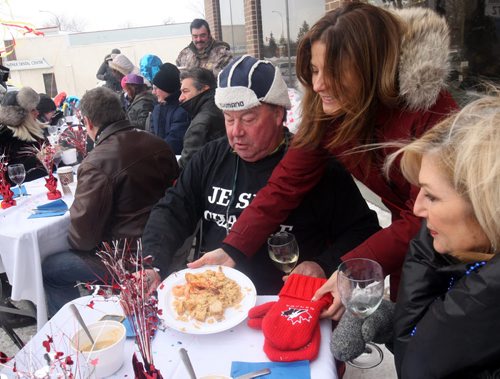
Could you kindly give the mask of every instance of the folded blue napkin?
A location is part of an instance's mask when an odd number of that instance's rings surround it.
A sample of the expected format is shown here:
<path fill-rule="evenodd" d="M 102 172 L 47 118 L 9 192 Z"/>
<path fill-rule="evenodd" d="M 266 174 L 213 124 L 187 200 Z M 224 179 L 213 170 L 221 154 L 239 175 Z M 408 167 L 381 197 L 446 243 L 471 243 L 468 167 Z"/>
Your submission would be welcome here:
<path fill-rule="evenodd" d="M 261 369 L 267 368 L 271 369 L 271 373 L 261 377 L 264 379 L 310 379 L 310 365 L 308 360 L 302 360 L 304 361 L 286 362 L 249 362 L 233 361 L 231 367 L 231 377 L 235 377 L 239 375 L 247 374 L 247 373 Z"/>
<path fill-rule="evenodd" d="M 136 336 L 133 326 L 130 324 L 129 317 L 126 317 L 122 322 L 126 330 L 126 336 L 127 338 L 131 338 Z"/>
<path fill-rule="evenodd" d="M 67 204 L 63 200 L 59 199 L 42 205 L 39 205 L 28 218 L 30 219 L 35 218 L 39 218 L 59 216 L 63 215 L 67 212 L 68 208 Z"/>
<path fill-rule="evenodd" d="M 18 186 L 11 188 L 11 190 L 14 194 L 13 198 L 16 198 L 20 196 L 20 191 Z M 25 186 L 23 186 L 21 187 L 23 196 L 27 196 L 28 194 Z M 0 200 L 4 199 L 3 198 L 2 194 L 1 196 L 0 194 Z"/>

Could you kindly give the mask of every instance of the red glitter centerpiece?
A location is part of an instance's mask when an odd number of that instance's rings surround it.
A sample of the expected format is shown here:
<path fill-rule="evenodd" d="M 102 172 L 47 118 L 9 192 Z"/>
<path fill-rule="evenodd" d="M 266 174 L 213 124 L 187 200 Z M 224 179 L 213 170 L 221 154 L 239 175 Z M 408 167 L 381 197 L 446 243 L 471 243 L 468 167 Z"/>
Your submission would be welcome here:
<path fill-rule="evenodd" d="M 54 177 L 52 170 L 54 166 L 54 158 L 59 149 L 58 145 L 53 146 L 47 143 L 43 143 L 39 149 L 35 148 L 36 156 L 46 170 L 48 174 L 48 178 L 45 178 L 46 182 L 45 186 L 48 190 L 47 197 L 50 200 L 54 200 L 62 197 L 61 192 L 57 188 L 57 178 Z"/>
<path fill-rule="evenodd" d="M 7 168 L 8 164 L 6 155 L 3 152 L 0 156 L 0 193 L 3 198 L 1 202 L 1 209 L 5 209 L 16 205 L 16 201 L 13 198 L 14 194 L 10 188 L 11 188 L 9 181 L 7 179 Z"/>
<path fill-rule="evenodd" d="M 112 245 L 104 243 L 103 248 L 97 253 L 110 274 L 112 283 L 108 287 L 114 292 L 118 291 L 120 296 L 120 303 L 135 332 L 135 341 L 142 358 L 141 363 L 134 352 L 132 360 L 135 377 L 141 379 L 161 379 L 162 375 L 154 365 L 151 341 L 158 327 L 159 322 L 158 311 L 158 301 L 155 295 L 150 289 L 148 278 L 144 270 L 144 265 L 151 267 L 152 256 L 142 257 L 142 241 L 138 239 L 135 247 L 127 240 L 116 242 Z"/>

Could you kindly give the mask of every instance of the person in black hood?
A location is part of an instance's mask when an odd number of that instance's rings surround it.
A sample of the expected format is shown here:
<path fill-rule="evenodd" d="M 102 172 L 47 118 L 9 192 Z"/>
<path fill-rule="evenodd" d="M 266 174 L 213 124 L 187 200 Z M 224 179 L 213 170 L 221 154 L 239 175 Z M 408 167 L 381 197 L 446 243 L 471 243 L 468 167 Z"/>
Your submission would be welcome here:
<path fill-rule="evenodd" d="M 58 121 L 62 119 L 64 115 L 62 111 L 58 111 L 56 106 L 53 100 L 47 95 L 43 93 L 39 93 L 40 100 L 37 106 L 38 115 L 37 117 L 38 121 L 44 124 L 53 125 L 57 125 Z"/>
<path fill-rule="evenodd" d="M 152 93 L 157 97 L 158 103 L 154 108 L 150 117 L 150 121 L 146 123 L 146 129 L 166 141 L 173 150 L 176 155 L 180 155 L 183 148 L 183 139 L 190 122 L 190 115 L 179 105 L 180 87 L 179 69 L 174 65 L 170 63 L 164 63 L 154 77 L 152 82 L 153 86 Z"/>

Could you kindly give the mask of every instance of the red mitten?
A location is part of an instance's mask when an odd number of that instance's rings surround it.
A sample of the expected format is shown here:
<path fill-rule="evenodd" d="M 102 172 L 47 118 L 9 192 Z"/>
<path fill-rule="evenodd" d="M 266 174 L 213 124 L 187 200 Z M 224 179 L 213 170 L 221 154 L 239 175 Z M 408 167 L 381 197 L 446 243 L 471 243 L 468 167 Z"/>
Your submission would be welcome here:
<path fill-rule="evenodd" d="M 272 306 L 277 302 L 274 301 L 272 302 L 268 302 L 254 307 L 249 310 L 248 314 L 247 325 L 252 328 L 258 330 L 262 329 L 262 321 L 264 317 Z"/>
<path fill-rule="evenodd" d="M 264 346 L 264 351 L 268 357 L 271 361 L 280 362 L 287 362 L 303 360 L 308 360 L 312 361 L 317 357 L 319 350 L 321 338 L 321 334 L 319 324 L 313 329 L 313 336 L 310 342 L 309 342 L 304 346 L 299 349 L 295 350 L 280 350 L 275 347 L 271 344 L 269 340 L 265 339 Z"/>
<path fill-rule="evenodd" d="M 333 299 L 329 293 L 314 303 L 311 299 L 315 293 L 326 281 L 325 279 L 296 274 L 292 274 L 286 281 L 279 295 L 279 300 L 273 305 L 264 318 L 262 322 L 262 327 L 263 333 L 267 340 L 275 347 L 280 350 L 287 351 L 300 349 L 310 342 L 317 327 L 321 311 L 332 303 Z"/>

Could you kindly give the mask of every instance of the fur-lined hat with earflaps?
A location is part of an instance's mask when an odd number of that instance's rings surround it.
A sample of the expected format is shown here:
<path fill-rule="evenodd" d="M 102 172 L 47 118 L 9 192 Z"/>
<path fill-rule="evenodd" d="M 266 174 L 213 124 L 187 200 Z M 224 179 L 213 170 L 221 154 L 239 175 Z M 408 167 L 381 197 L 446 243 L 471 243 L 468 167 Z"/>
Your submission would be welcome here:
<path fill-rule="evenodd" d="M 2 124 L 11 127 L 18 127 L 23 123 L 30 112 L 37 108 L 40 98 L 38 93 L 29 87 L 24 87 L 17 91 L 7 92 L 2 100 L 0 107 L 0 124 Z"/>

